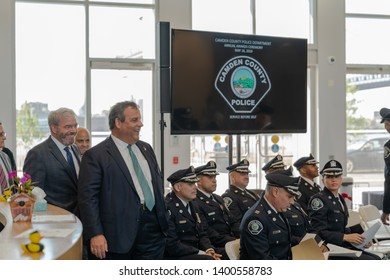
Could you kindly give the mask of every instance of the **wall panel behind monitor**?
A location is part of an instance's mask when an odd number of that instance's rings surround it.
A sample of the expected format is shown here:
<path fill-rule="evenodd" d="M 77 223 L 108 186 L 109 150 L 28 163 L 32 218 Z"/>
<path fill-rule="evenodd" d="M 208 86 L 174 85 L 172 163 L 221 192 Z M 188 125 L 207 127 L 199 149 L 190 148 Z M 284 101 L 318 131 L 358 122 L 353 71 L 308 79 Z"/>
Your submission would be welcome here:
<path fill-rule="evenodd" d="M 214 134 L 291 133 L 305 133 L 307 128 L 306 120 L 307 88 L 306 84 L 307 74 L 307 40 L 303 39 L 248 35 L 172 29 L 172 53 L 171 73 L 171 134 Z"/>

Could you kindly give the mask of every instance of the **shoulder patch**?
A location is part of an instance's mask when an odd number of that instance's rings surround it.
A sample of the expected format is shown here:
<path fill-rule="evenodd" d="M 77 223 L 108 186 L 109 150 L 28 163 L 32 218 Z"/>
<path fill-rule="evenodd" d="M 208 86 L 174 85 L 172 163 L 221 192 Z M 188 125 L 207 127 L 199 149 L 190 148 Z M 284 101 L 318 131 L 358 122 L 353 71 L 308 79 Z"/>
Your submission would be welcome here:
<path fill-rule="evenodd" d="M 318 198 L 314 198 L 311 202 L 311 206 L 312 210 L 316 211 L 321 209 L 324 205 L 322 200 Z"/>
<path fill-rule="evenodd" d="M 247 227 L 249 232 L 253 235 L 257 235 L 263 230 L 263 226 L 261 222 L 257 220 L 253 220 L 248 223 L 248 227 Z"/>
<path fill-rule="evenodd" d="M 223 200 L 226 207 L 229 208 L 230 204 L 231 206 L 232 201 L 233 200 L 229 197 L 224 197 Z"/>
<path fill-rule="evenodd" d="M 384 146 L 384 159 L 387 159 L 389 157 L 390 153 L 390 148 L 386 146 Z"/>

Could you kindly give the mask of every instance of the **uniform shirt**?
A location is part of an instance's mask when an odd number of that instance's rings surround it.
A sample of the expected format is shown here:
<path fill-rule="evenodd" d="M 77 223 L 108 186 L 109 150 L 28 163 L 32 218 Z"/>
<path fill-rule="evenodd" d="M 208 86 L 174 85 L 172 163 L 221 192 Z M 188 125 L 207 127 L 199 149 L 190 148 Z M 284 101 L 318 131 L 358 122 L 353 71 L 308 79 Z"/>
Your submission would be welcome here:
<path fill-rule="evenodd" d="M 213 245 L 217 247 L 224 247 L 227 241 L 231 241 L 235 239 L 231 226 L 233 219 L 230 215 L 229 210 L 225 206 L 223 200 L 219 195 L 213 194 L 214 200 L 208 195 L 199 190 L 198 189 L 196 201 L 198 205 L 201 214 L 201 218 L 204 217 L 208 235 Z"/>
<path fill-rule="evenodd" d="M 299 243 L 306 234 L 306 233 L 310 233 L 313 232 L 309 222 L 309 218 L 307 214 L 303 209 L 298 202 L 293 203 L 284 214 L 289 223 L 291 231 L 291 242 L 292 246 L 299 244 Z"/>
<path fill-rule="evenodd" d="M 291 234 L 289 225 L 283 214 L 276 212 L 274 208 L 266 201 L 265 196 L 262 196 L 258 202 L 253 205 L 245 214 L 240 225 L 240 259 L 247 260 L 256 260 L 279 259 L 284 260 L 291 259 L 291 242 L 290 238 Z"/>
<path fill-rule="evenodd" d="M 299 189 L 298 189 L 301 194 L 301 195 L 297 200 L 297 201 L 303 209 L 305 211 L 307 211 L 310 198 L 315 194 L 321 191 L 320 190 L 318 187 L 314 186 L 314 182 L 310 183 L 304 178 L 302 176 L 301 178 L 298 185 Z"/>
<path fill-rule="evenodd" d="M 235 235 L 239 232 L 239 225 L 241 222 L 242 218 L 246 211 L 254 205 L 259 198 L 257 194 L 252 191 L 245 189 L 244 190 L 232 185 L 228 188 L 222 196 L 225 206 L 227 207 L 231 214 L 234 220 L 232 229 Z"/>
<path fill-rule="evenodd" d="M 335 196 L 325 187 L 322 191 L 312 197 L 309 203 L 308 213 L 311 225 L 318 235 L 326 242 L 345 247 L 350 247 L 347 243 L 343 242 L 343 238 L 344 234 L 349 234 L 350 230 L 346 226 L 348 222 L 348 213 L 347 206 L 344 199 L 341 195 Z"/>
<path fill-rule="evenodd" d="M 169 214 L 169 226 L 166 247 L 165 254 L 169 257 L 180 257 L 189 255 L 198 254 L 200 250 L 205 252 L 209 249 L 214 249 L 209 239 L 205 228 L 200 218 L 199 209 L 195 201 L 191 201 L 188 203 L 191 210 L 191 215 L 187 210 L 181 200 L 172 192 L 166 196 L 165 200 Z"/>
<path fill-rule="evenodd" d="M 384 175 L 385 180 L 384 183 L 384 189 L 383 208 L 383 212 L 386 213 L 390 213 L 390 140 L 385 143 L 384 148 L 384 162 L 385 160 Z"/>

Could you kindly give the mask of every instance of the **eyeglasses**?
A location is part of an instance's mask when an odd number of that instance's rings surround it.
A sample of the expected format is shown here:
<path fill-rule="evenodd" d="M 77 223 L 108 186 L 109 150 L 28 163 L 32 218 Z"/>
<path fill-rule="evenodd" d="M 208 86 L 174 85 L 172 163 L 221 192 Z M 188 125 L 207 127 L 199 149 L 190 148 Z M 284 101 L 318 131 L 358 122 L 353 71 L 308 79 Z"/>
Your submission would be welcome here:
<path fill-rule="evenodd" d="M 6 137 L 6 135 L 7 137 L 6 132 L 1 132 L 0 135 L 0 137 Z"/>

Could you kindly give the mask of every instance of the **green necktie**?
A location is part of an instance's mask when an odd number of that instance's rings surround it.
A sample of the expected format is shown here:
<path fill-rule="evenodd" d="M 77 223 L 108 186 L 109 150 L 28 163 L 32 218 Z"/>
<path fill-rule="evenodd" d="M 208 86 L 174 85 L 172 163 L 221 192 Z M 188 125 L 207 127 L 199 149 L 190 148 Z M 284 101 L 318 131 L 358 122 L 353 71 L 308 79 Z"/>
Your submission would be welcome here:
<path fill-rule="evenodd" d="M 139 163 L 136 156 L 132 150 L 131 145 L 126 146 L 128 147 L 129 153 L 132 160 L 133 165 L 144 196 L 145 202 L 146 207 L 151 211 L 153 208 L 155 204 L 153 196 L 150 188 L 145 176 Z"/>

